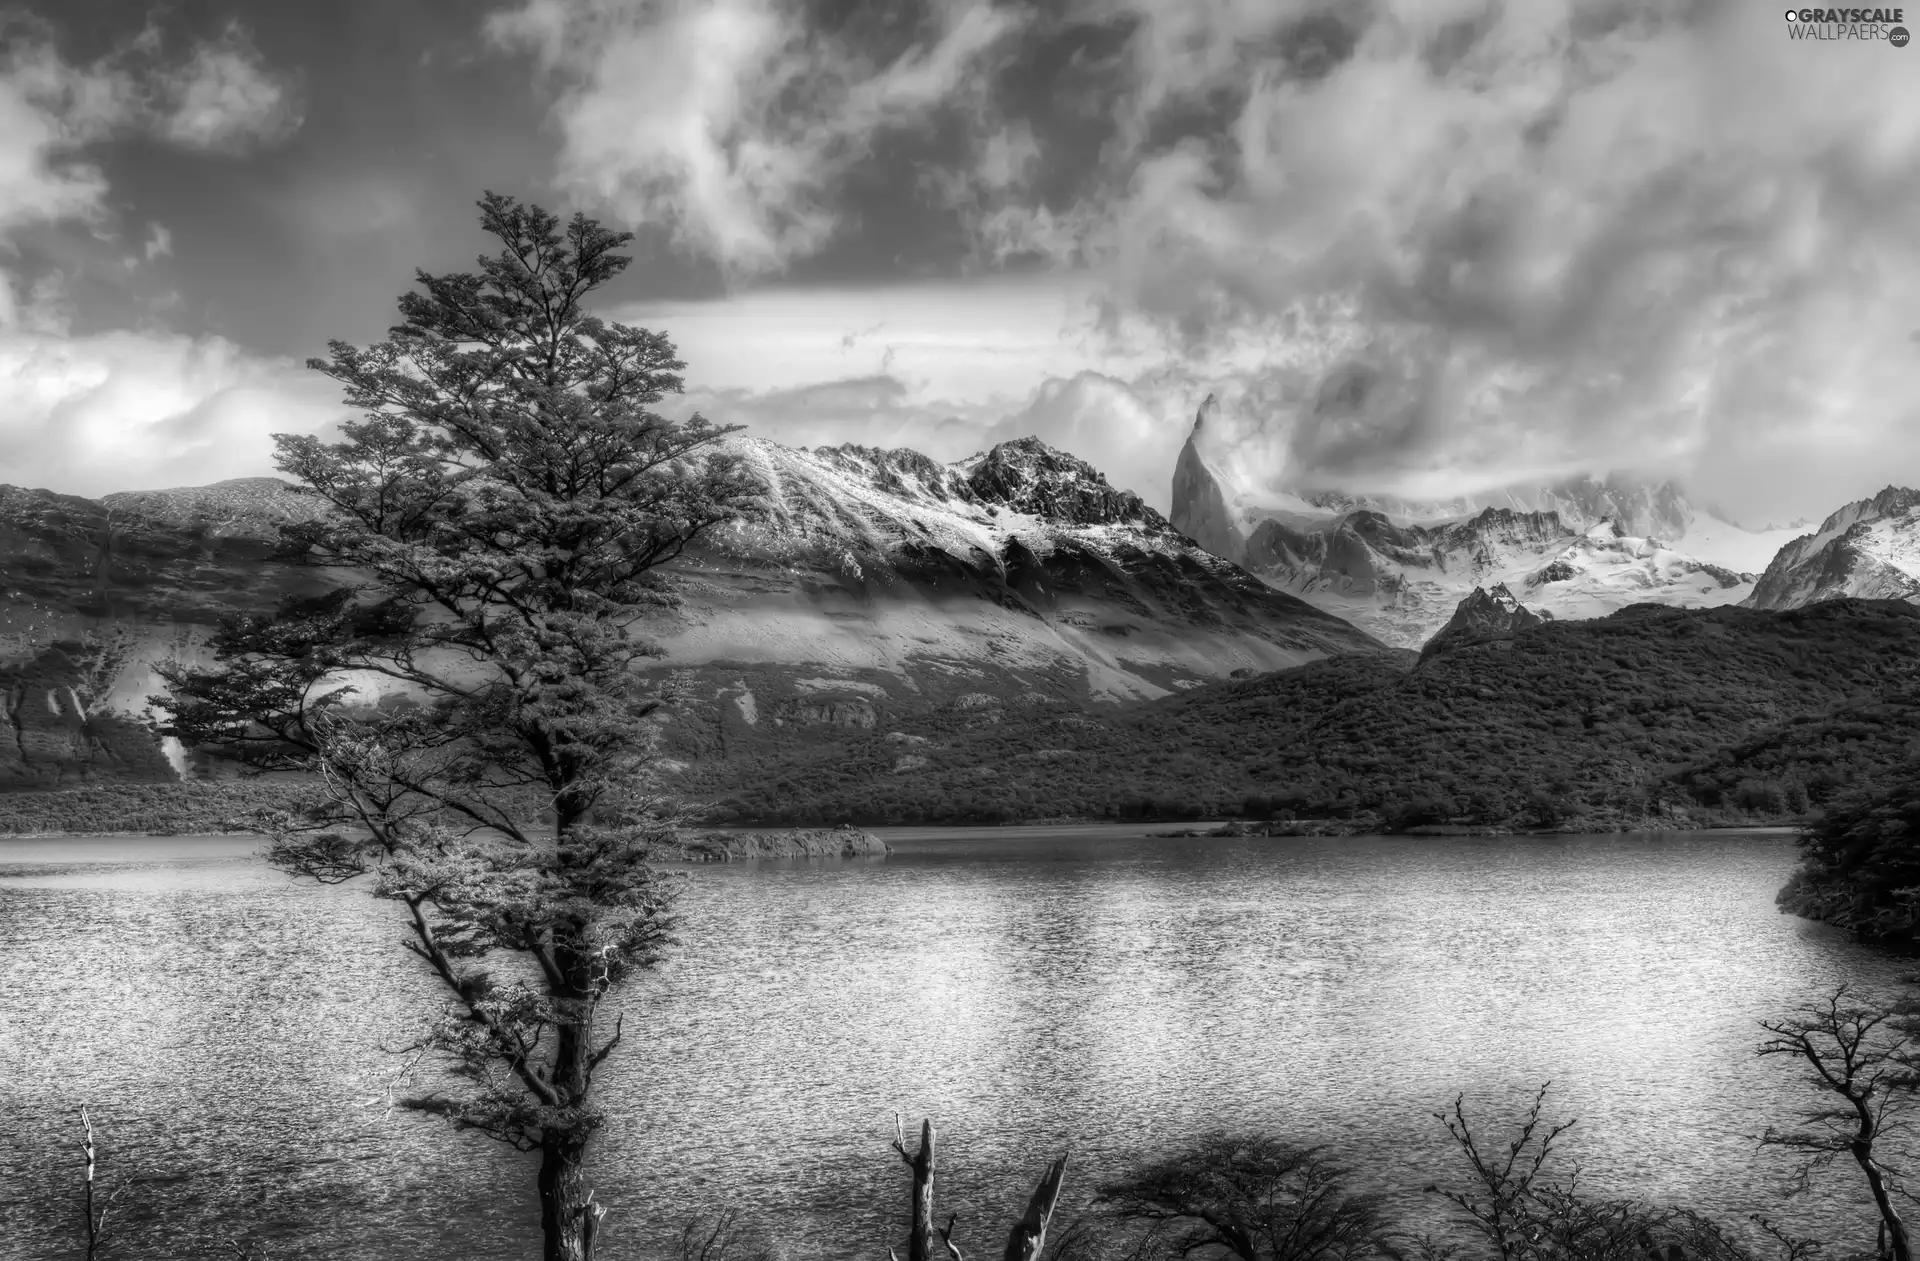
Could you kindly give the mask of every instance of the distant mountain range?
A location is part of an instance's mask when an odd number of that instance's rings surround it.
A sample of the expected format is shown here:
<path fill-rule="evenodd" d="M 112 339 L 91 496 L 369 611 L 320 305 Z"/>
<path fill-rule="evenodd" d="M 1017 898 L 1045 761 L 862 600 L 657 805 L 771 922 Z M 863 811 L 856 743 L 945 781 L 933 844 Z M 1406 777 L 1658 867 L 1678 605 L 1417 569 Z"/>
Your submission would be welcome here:
<path fill-rule="evenodd" d="M 849 446 L 803 450 L 743 437 L 728 442 L 768 489 L 765 519 L 717 534 L 669 575 L 672 605 L 650 613 L 640 630 L 667 651 L 654 673 L 679 699 L 666 717 L 668 760 L 704 782 L 699 766 L 784 767 L 793 747 L 878 739 L 891 775 L 937 767 L 932 731 L 1068 729 L 1086 717 L 1340 657 L 1373 664 L 1313 677 L 1386 679 L 1476 645 L 1510 646 L 1556 627 L 1651 604 L 1785 611 L 1844 596 L 1920 602 L 1920 493 L 1892 488 L 1838 511 L 1811 534 L 1748 531 L 1693 508 L 1675 484 L 1592 477 L 1431 504 L 1314 490 L 1255 507 L 1234 496 L 1206 457 L 1204 409 L 1175 471 L 1171 521 L 1073 456 L 1026 438 L 948 465 L 914 452 Z M 323 511 L 317 498 L 272 478 L 89 499 L 0 486 L 0 681 L 8 720 L 0 729 L 0 790 L 177 778 L 192 760 L 152 722 L 144 701 L 161 689 L 154 662 L 203 659 L 218 620 L 352 582 L 353 574 L 316 568 L 281 543 L 279 526 Z M 1076 746 L 1065 737 L 1019 756 L 1072 763 Z M 1607 632 L 1614 645 L 1641 633 L 1631 621 Z M 376 701 L 383 684 L 354 679 Z"/>
<path fill-rule="evenodd" d="M 1694 508 L 1678 485 L 1617 475 L 1518 485 L 1438 502 L 1311 490 L 1254 500 L 1236 489 L 1209 452 L 1211 398 L 1201 407 L 1173 474 L 1171 521 L 1211 551 L 1237 561 L 1272 585 L 1340 615 L 1392 645 L 1416 648 L 1435 635 L 1474 588 L 1504 584 L 1530 605 L 1559 618 L 1592 618 L 1638 602 L 1705 608 L 1740 603 L 1753 594 L 1760 570 L 1799 528 L 1751 531 Z"/>
<path fill-rule="evenodd" d="M 1073 705 L 1146 699 L 1219 678 L 1281 669 L 1335 654 L 1386 651 L 1368 635 L 1195 546 L 1133 493 L 1115 488 L 1084 462 L 1028 438 L 948 466 L 911 451 L 846 447 L 806 451 L 739 437 L 728 441 L 769 489 L 768 519 L 724 533 L 688 556 L 669 578 L 677 602 L 641 628 L 665 647 L 676 687 L 727 699 L 728 728 L 872 725 L 874 699 L 895 694 L 931 706 L 980 695 Z M 207 487 L 109 496 L 100 500 L 0 487 L 0 676 L 10 722 L 0 729 L 0 788 L 170 777 L 172 767 L 124 729 L 160 687 L 155 661 L 204 658 L 209 633 L 225 613 L 268 611 L 287 595 L 312 595 L 353 577 L 310 567 L 280 548 L 278 525 L 320 512 L 320 501 L 274 479 L 245 479 Z"/>

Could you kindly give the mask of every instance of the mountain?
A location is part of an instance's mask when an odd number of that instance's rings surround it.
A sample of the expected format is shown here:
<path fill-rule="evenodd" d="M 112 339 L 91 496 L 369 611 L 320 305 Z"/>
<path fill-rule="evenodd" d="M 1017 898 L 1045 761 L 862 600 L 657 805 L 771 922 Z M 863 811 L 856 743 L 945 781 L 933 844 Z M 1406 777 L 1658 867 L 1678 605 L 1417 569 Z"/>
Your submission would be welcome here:
<path fill-rule="evenodd" d="M 871 727 L 889 707 L 1034 704 L 1094 705 L 1162 696 L 1234 673 L 1282 669 L 1334 654 L 1386 651 L 1367 635 L 1195 546 L 1135 494 L 1112 486 L 1086 463 L 1031 439 L 1006 443 L 952 466 L 911 451 L 845 447 L 807 451 L 736 437 L 728 444 L 768 488 L 765 520 L 732 528 L 687 554 L 666 580 L 671 606 L 652 611 L 638 630 L 667 651 L 655 673 L 684 693 L 723 701 L 724 719 L 688 738 L 750 743 L 764 729 Z M 314 497 L 273 479 L 248 479 L 199 488 L 109 495 L 100 501 L 0 486 L 0 688 L 7 694 L 9 725 L 0 731 L 0 787 L 57 786 L 103 779 L 158 779 L 174 773 L 164 757 L 131 758 L 127 726 L 160 687 L 155 661 L 204 658 L 208 635 L 224 614 L 269 611 L 288 595 L 310 596 L 352 580 L 352 574 L 315 568 L 281 547 L 278 526 L 322 511 Z M 385 694 L 377 679 L 352 679 L 370 700 Z"/>
<path fill-rule="evenodd" d="M 1443 826 L 1614 830 L 1792 821 L 1858 790 L 1909 776 L 1920 697 L 1920 607 L 1902 602 L 1843 599 L 1780 612 L 1723 607 L 1693 611 L 1646 604 L 1592 620 L 1527 622 L 1491 591 L 1479 603 L 1513 616 L 1511 635 L 1414 655 L 1350 654 L 1252 678 L 1211 683 L 1142 705 L 1091 710 L 1011 704 L 893 714 L 872 729 L 803 733 L 689 762 L 684 787 L 735 820 L 766 825 L 991 821 L 1059 816 L 1135 818 L 1300 817 L 1356 830 Z"/>
<path fill-rule="evenodd" d="M 1472 590 L 1504 583 L 1541 610 L 1561 618 L 1591 618 L 1640 602 L 1707 608 L 1741 601 L 1752 592 L 1758 569 L 1792 531 L 1753 532 L 1694 509 L 1675 482 L 1652 483 L 1622 475 L 1517 485 L 1448 500 L 1426 501 L 1308 489 L 1255 501 L 1234 491 L 1230 477 L 1209 454 L 1213 397 L 1203 405 L 1174 469 L 1171 523 L 1213 553 L 1234 560 L 1275 587 L 1337 614 L 1393 645 L 1417 647 L 1438 632 Z"/>
<path fill-rule="evenodd" d="M 1760 609 L 1796 608 L 1819 601 L 1842 597 L 1906 599 L 1920 603 L 1920 491 L 1889 486 L 1873 498 L 1848 504 L 1823 521 L 1818 531 L 1795 539 L 1780 550 L 1744 603 Z"/>
<path fill-rule="evenodd" d="M 0 693 L 5 695 L 7 722 L 0 725 L 0 790 L 109 780 L 162 781 L 174 779 L 183 758 L 176 742 L 162 747 L 136 716 L 144 714 L 146 696 L 163 689 L 153 662 L 202 654 L 209 633 L 227 613 L 267 611 L 285 596 L 317 594 L 344 581 L 340 574 L 295 564 L 279 553 L 277 524 L 317 512 L 314 500 L 273 479 L 244 479 L 196 489 L 110 496 L 100 501 L 0 485 Z"/>
<path fill-rule="evenodd" d="M 1543 616 L 1527 608 L 1502 583 L 1489 590 L 1476 587 L 1472 593 L 1460 603 L 1446 625 L 1421 650 L 1422 659 L 1442 651 L 1474 644 L 1512 639 L 1517 632 L 1551 619 L 1551 615 Z"/>
<path fill-rule="evenodd" d="M 1438 632 L 1473 589 L 1504 585 L 1544 612 L 1562 619 L 1596 617 L 1639 602 L 1702 607 L 1736 603 L 1751 591 L 1755 575 L 1735 572 L 1676 551 L 1657 538 L 1630 535 L 1604 518 L 1580 531 L 1570 528 L 1557 512 L 1488 507 L 1467 518 L 1435 524 L 1397 524 L 1381 512 L 1361 508 L 1311 524 L 1290 524 L 1270 517 L 1257 523 L 1243 549 L 1245 567 L 1268 583 L 1345 618 L 1392 645 L 1419 646 Z"/>

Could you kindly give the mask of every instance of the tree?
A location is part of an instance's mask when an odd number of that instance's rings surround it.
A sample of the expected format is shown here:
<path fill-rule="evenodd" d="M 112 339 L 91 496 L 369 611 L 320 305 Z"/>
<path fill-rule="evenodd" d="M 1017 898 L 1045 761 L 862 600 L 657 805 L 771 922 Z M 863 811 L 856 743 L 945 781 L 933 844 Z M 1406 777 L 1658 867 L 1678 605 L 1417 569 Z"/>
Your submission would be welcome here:
<path fill-rule="evenodd" d="M 1445 1198 L 1486 1238 L 1501 1261 L 1508 1261 L 1524 1253 L 1533 1232 L 1531 1218 L 1543 1172 L 1553 1152 L 1555 1142 L 1577 1123 L 1572 1120 L 1543 1128 L 1541 1116 L 1550 1083 L 1541 1085 L 1525 1117 L 1518 1124 L 1513 1139 L 1503 1147 L 1485 1148 L 1475 1137 L 1464 1107 L 1464 1094 L 1457 1096 L 1450 1111 L 1433 1114 L 1443 1123 L 1472 1171 L 1474 1187 L 1465 1193 L 1430 1186 L 1426 1189 Z"/>
<path fill-rule="evenodd" d="M 1914 776 L 1879 791 L 1852 796 L 1836 804 L 1800 835 L 1801 861 L 1777 899 L 1781 910 L 1838 925 L 1864 938 L 1909 953 L 1920 943 L 1920 776 Z M 1920 772 L 1920 764 L 1912 764 L 1908 773 Z"/>
<path fill-rule="evenodd" d="M 1808 1006 L 1791 1016 L 1761 1024 L 1771 1036 L 1759 1049 L 1761 1056 L 1785 1056 L 1803 1061 L 1820 1100 L 1802 1112 L 1799 1128 L 1783 1131 L 1768 1128 L 1761 1142 L 1806 1154 L 1803 1175 L 1843 1154 L 1851 1157 L 1863 1174 L 1880 1215 L 1883 1253 L 1898 1261 L 1913 1261 L 1909 1230 L 1892 1197 L 1900 1189 L 1900 1170 L 1893 1164 L 1893 1138 L 1908 1129 L 1915 1101 L 1915 1055 L 1910 1021 L 1891 1006 L 1852 1001 L 1844 984 L 1823 1002 Z"/>
<path fill-rule="evenodd" d="M 1489 1246 L 1489 1255 L 1508 1261 L 1753 1261 L 1754 1256 L 1709 1218 L 1688 1209 L 1654 1206 L 1633 1199 L 1596 1197 L 1581 1191 L 1577 1166 L 1562 1184 L 1544 1176 L 1559 1140 L 1576 1122 L 1546 1125 L 1541 1117 L 1549 1085 L 1543 1085 L 1506 1142 L 1476 1138 L 1459 1095 L 1448 1112 L 1437 1112 L 1472 1174 L 1468 1191 L 1426 1187 L 1427 1192 L 1441 1195 Z M 1783 1248 L 1786 1261 L 1806 1261 L 1817 1245 L 1797 1239 L 1757 1216 L 1751 1219 Z M 1425 1238 L 1414 1254 L 1430 1261 L 1447 1256 L 1448 1248 Z"/>
<path fill-rule="evenodd" d="M 293 874 L 333 883 L 370 875 L 373 894 L 405 906 L 412 950 L 445 985 L 450 1005 L 420 1044 L 465 1084 L 406 1102 L 537 1155 L 547 1261 L 590 1257 L 603 1209 L 592 1204 L 582 1168 L 602 1116 L 593 1093 L 596 1073 L 623 1035 L 600 1027 L 599 1009 L 614 986 L 659 962 L 669 942 L 675 884 L 647 864 L 650 848 L 672 829 L 671 811 L 646 789 L 652 715 L 662 703 L 632 668 L 658 652 L 630 632 L 639 613 L 668 599 L 657 571 L 718 526 L 754 512 L 758 489 L 734 458 L 712 446 L 725 432 L 700 418 L 670 423 L 647 408 L 681 383 L 666 336 L 597 319 L 582 302 L 629 263 L 617 250 L 631 239 L 579 214 L 564 225 L 548 212 L 488 192 L 480 203 L 482 225 L 503 247 L 474 273 L 417 276 L 386 341 L 361 349 L 339 341 L 309 365 L 340 382 L 362 418 L 342 425 L 343 442 L 276 434 L 278 468 L 313 490 L 329 511 L 285 532 L 292 551 L 356 577 L 331 594 L 224 624 L 210 669 L 164 669 L 174 729 L 187 743 L 222 745 L 256 768 L 308 771 L 325 789 L 311 811 L 272 818 L 270 859 Z M 394 693 L 374 706 L 357 683 Z"/>
<path fill-rule="evenodd" d="M 1296 1146 L 1268 1136 L 1234 1136 L 1222 1132 L 1205 1135 L 1189 1148 L 1099 1189 L 1096 1201 L 1108 1217 L 1144 1228 L 1146 1236 L 1135 1241 L 1133 1255 L 1233 1259 L 1240 1261 L 1358 1261 L 1388 1255 L 1391 1240 L 1376 1197 L 1346 1192 L 1347 1171 L 1321 1148 Z"/>
<path fill-rule="evenodd" d="M 107 1238 L 106 1225 L 110 1209 L 126 1192 L 128 1186 L 124 1183 L 112 1193 L 101 1196 L 96 1195 L 96 1179 L 97 1151 L 94 1127 L 89 1109 L 83 1106 L 79 1111 L 84 1137 L 80 1147 L 85 1163 L 82 1196 L 84 1255 L 86 1261 L 95 1261 L 105 1247 Z"/>
<path fill-rule="evenodd" d="M 918 1150 L 909 1152 L 901 1119 L 896 1115 L 895 1139 L 892 1146 L 911 1174 L 908 1261 L 932 1261 L 933 1251 L 937 1132 L 929 1119 L 923 1120 Z M 1061 1194 L 1068 1157 L 1064 1154 L 1050 1164 L 1030 1196 L 1026 1210 L 1009 1231 L 1003 1252 L 1004 1261 L 1040 1261 Z M 966 1261 L 954 1235 L 959 1215 L 951 1214 L 945 1227 L 937 1229 L 943 1248 L 952 1261 Z M 898 1251 L 889 1247 L 889 1258 L 899 1261 Z"/>

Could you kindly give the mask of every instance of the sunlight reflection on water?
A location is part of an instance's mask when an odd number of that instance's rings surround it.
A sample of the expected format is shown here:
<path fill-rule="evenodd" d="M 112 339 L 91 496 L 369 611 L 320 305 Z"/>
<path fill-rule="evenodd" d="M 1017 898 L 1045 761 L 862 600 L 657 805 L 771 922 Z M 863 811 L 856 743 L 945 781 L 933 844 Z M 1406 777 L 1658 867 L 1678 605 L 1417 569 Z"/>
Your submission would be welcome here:
<path fill-rule="evenodd" d="M 1133 1152 L 1214 1125 L 1262 1127 L 1333 1143 L 1416 1215 L 1435 1208 L 1416 1188 L 1455 1172 L 1435 1111 L 1464 1089 L 1487 1117 L 1511 1115 L 1549 1077 L 1555 1115 L 1581 1117 L 1567 1147 L 1592 1185 L 1700 1206 L 1738 1223 L 1757 1208 L 1807 1226 L 1854 1218 L 1852 1178 L 1831 1176 L 1836 1194 L 1779 1207 L 1780 1166 L 1749 1139 L 1799 1098 L 1790 1071 L 1753 1057 L 1757 1020 L 1842 978 L 1885 984 L 1903 969 L 1771 905 L 1793 856 L 1785 836 L 1177 840 L 1055 829 L 970 834 L 897 831 L 890 860 L 702 867 L 691 872 L 682 950 L 669 966 L 622 997 L 630 1035 L 605 1079 L 613 1114 L 595 1181 L 625 1248 L 669 1234 L 689 1212 L 732 1205 L 768 1214 L 799 1257 L 882 1256 L 904 1195 L 888 1141 L 895 1109 L 943 1126 L 944 1202 L 992 1245 L 1050 1153 L 1072 1146 L 1071 1204 Z M 87 1101 L 99 1118 L 106 1185 L 141 1177 L 123 1201 L 123 1256 L 203 1257 L 232 1237 L 273 1240 L 275 1257 L 511 1258 L 533 1255 L 531 1168 L 512 1152 L 384 1107 L 393 1056 L 439 999 L 399 942 L 395 910 L 354 890 L 299 886 L 250 858 L 257 842 L 235 838 L 0 842 L 0 1240 L 0 1257 L 60 1257 L 76 1220 L 73 1107 Z"/>

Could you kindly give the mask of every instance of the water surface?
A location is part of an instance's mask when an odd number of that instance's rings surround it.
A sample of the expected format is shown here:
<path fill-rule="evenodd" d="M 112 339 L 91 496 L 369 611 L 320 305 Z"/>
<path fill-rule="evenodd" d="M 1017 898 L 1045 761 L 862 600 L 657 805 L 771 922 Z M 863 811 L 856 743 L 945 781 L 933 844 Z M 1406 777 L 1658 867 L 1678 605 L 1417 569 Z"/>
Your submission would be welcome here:
<path fill-rule="evenodd" d="M 1547 1079 L 1552 1114 L 1581 1118 L 1566 1145 L 1593 1186 L 1701 1207 L 1739 1223 L 1753 1210 L 1862 1243 L 1853 1177 L 1842 1169 L 1783 1206 L 1781 1164 L 1751 1139 L 1804 1098 L 1792 1069 L 1754 1057 L 1757 1021 L 1842 980 L 1884 986 L 1903 969 L 1824 928 L 1778 914 L 1771 900 L 1793 862 L 1789 837 L 1733 834 L 1535 838 L 1158 839 L 1124 828 L 887 831 L 897 853 L 887 860 L 692 868 L 679 956 L 620 997 L 630 1036 L 603 1076 L 613 1111 L 596 1180 L 625 1256 L 642 1256 L 689 1215 L 732 1205 L 768 1216 L 798 1257 L 875 1257 L 895 1238 L 904 1171 L 887 1147 L 895 1111 L 943 1125 L 944 1201 L 991 1253 L 1047 1157 L 1071 1147 L 1070 1204 L 1131 1156 L 1215 1126 L 1267 1129 L 1333 1145 L 1417 1218 L 1436 1207 L 1418 1188 L 1457 1176 L 1445 1133 L 1431 1115 L 1461 1091 L 1489 1123 L 1514 1115 Z M 0 840 L 0 1256 L 59 1257 L 76 1221 L 73 1108 L 87 1102 L 99 1118 L 105 1187 L 130 1184 L 118 1213 L 124 1257 L 204 1257 L 227 1238 L 271 1240 L 275 1257 L 517 1258 L 537 1255 L 528 1158 L 387 1107 L 401 1046 L 440 1001 L 416 960 L 402 952 L 396 908 L 353 889 L 301 885 L 250 857 L 257 842 L 234 838 Z"/>

